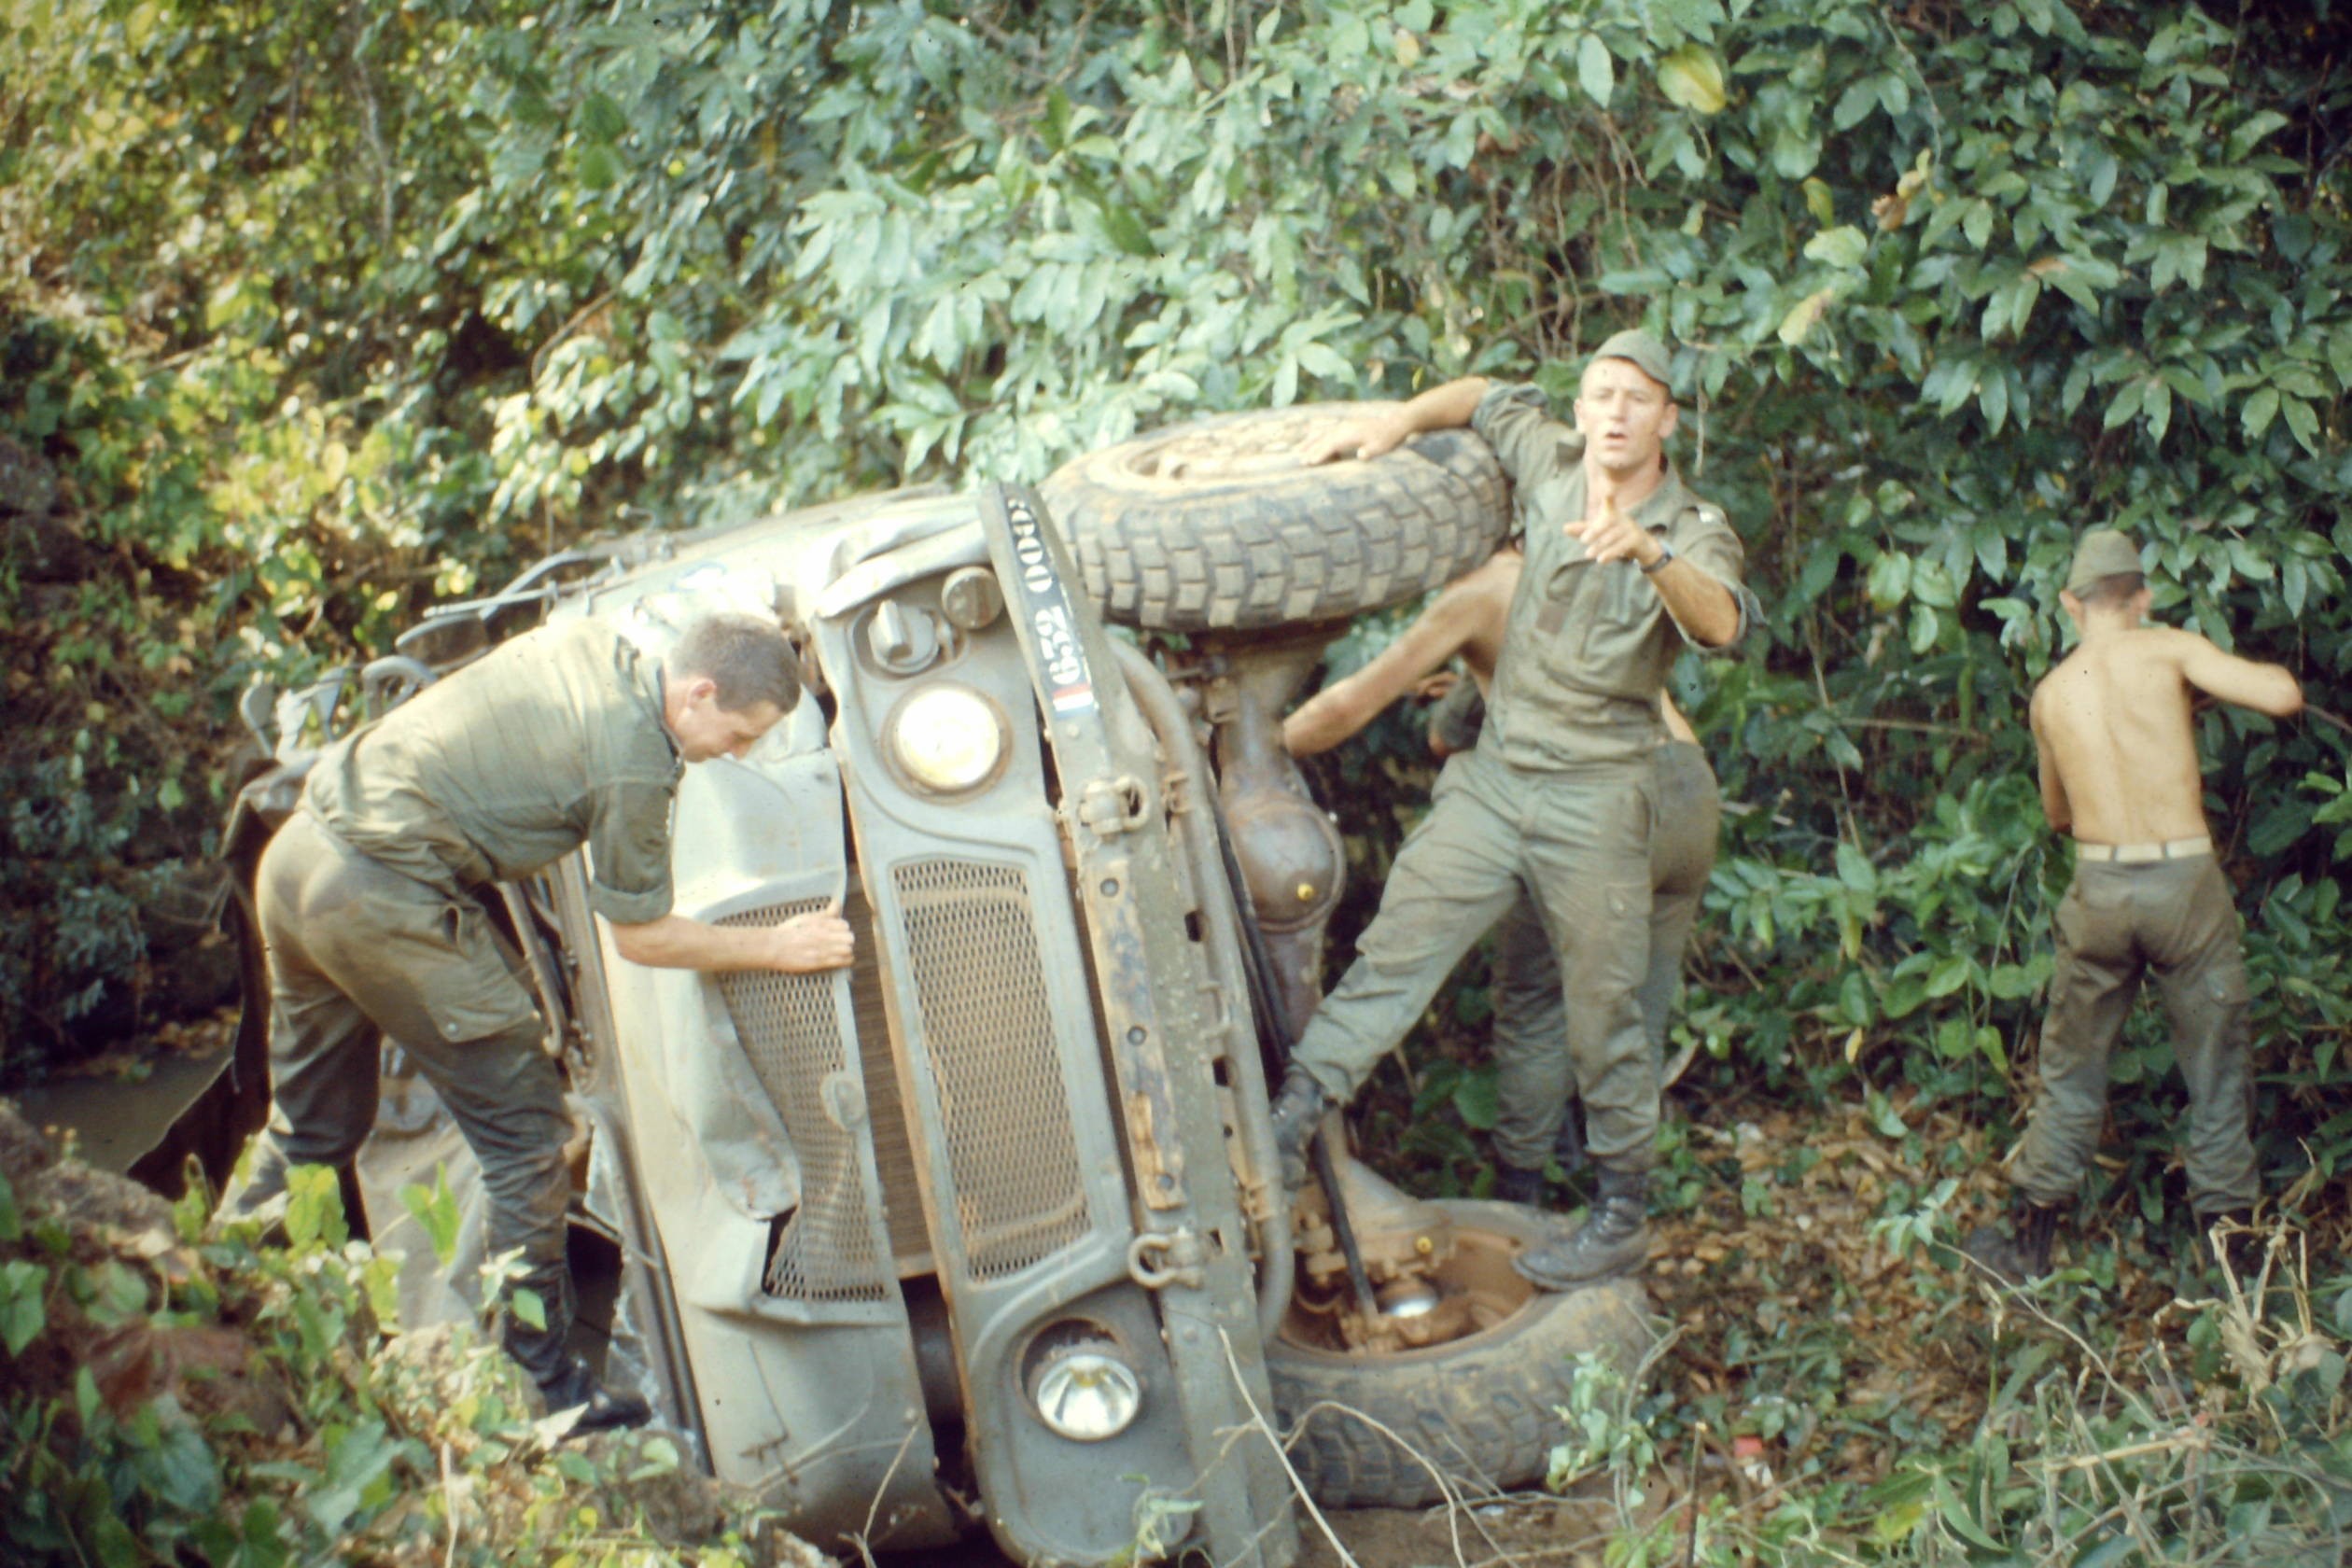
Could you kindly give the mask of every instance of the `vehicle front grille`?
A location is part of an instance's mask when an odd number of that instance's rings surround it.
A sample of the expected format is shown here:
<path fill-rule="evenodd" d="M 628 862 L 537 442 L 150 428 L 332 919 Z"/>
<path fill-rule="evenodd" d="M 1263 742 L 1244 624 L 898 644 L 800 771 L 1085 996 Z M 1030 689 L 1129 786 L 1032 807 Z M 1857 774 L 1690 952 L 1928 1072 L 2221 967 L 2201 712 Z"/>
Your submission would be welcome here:
<path fill-rule="evenodd" d="M 1084 1184 L 1027 875 L 1020 868 L 948 858 L 903 863 L 892 871 L 929 1067 L 935 1090 L 970 1272 L 982 1281 L 1012 1274 L 1083 1239 L 1088 1228 Z"/>
<path fill-rule="evenodd" d="M 716 980 L 754 1071 L 778 1111 L 802 1164 L 802 1205 L 784 1222 L 768 1262 L 763 1284 L 770 1295 L 812 1302 L 865 1302 L 886 1298 L 886 1274 L 875 1253 L 869 1198 L 860 1171 L 853 1135 L 828 1113 L 825 1097 L 862 1084 L 862 1075 L 845 1051 L 832 973 L 794 974 L 760 971 L 721 972 Z M 722 927 L 763 927 L 823 906 L 825 900 L 810 900 L 759 908 L 721 918 Z"/>

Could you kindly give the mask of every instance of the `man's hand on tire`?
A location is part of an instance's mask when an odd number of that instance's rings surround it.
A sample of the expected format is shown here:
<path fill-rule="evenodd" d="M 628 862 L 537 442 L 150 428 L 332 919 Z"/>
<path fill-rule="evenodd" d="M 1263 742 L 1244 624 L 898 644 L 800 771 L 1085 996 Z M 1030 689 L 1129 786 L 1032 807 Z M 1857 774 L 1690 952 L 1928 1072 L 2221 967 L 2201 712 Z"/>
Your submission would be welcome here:
<path fill-rule="evenodd" d="M 1368 461 L 1396 448 L 1416 430 L 1401 405 L 1394 405 L 1350 418 L 1309 435 L 1297 448 L 1300 462 L 1306 466 L 1319 466 L 1344 455 Z"/>

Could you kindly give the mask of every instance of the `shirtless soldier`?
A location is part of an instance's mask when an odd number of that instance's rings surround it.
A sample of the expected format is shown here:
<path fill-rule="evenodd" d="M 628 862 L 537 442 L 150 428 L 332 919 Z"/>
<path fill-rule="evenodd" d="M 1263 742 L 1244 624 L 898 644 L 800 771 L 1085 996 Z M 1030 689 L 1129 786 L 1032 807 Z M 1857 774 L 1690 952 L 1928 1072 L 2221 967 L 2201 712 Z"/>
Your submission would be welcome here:
<path fill-rule="evenodd" d="M 1491 982 L 1493 1054 L 1498 1069 L 1495 1197 L 1533 1205 L 1544 1197 L 1544 1166 L 1559 1145 L 1563 1165 L 1582 1164 L 1582 1130 L 1571 1107 L 1576 1085 L 1567 1052 L 1564 994 L 1551 944 L 1533 902 L 1522 895 L 1497 924 Z M 1284 725 L 1285 747 L 1296 757 L 1324 751 L 1357 733 L 1384 708 L 1458 652 L 1472 676 L 1431 710 L 1428 743 L 1440 758 L 1475 745 L 1524 556 L 1508 547 L 1443 589 L 1408 628 L 1360 670 L 1325 687 L 1289 717 Z M 1652 755 L 1659 808 L 1650 845 L 1652 893 L 1648 965 L 1638 995 L 1645 1032 L 1661 1057 L 1685 946 L 1714 863 L 1720 807 L 1716 781 L 1689 725 L 1669 698 L 1661 702 L 1670 739 Z"/>
<path fill-rule="evenodd" d="M 2038 1057 L 2043 1088 L 2012 1166 L 2012 1232 L 1984 1226 L 1967 1240 L 1967 1253 L 2011 1281 L 2047 1274 L 2055 1225 L 2091 1159 L 2104 1118 L 2107 1064 L 2144 974 L 2155 978 L 2191 1099 L 2188 1177 L 2200 1230 L 2223 1218 L 2245 1219 L 2260 1195 L 2248 1127 L 2248 1000 L 2233 889 L 2216 861 L 2205 816 L 2191 712 L 2195 692 L 2282 719 L 2303 709 L 2301 686 L 2286 669 L 2233 656 L 2190 631 L 2141 625 L 2150 601 L 2135 547 L 2115 529 L 2094 529 L 2083 537 L 2061 602 L 2081 633 L 2081 644 L 2037 687 L 2030 708 L 2044 808 L 2051 826 L 2078 841 L 2076 876 L 2055 917 L 2057 959 Z"/>

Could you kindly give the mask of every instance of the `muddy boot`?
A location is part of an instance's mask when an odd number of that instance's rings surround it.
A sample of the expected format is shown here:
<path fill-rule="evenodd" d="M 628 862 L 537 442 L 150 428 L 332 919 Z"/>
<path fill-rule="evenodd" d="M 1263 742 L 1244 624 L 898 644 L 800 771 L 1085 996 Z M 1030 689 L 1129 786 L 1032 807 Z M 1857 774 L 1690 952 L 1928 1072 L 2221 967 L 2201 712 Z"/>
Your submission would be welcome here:
<path fill-rule="evenodd" d="M 567 1346 L 575 1313 L 569 1267 L 561 1261 L 531 1267 L 508 1286 L 509 1303 L 502 1307 L 501 1342 L 504 1349 L 527 1372 L 542 1393 L 551 1415 L 577 1408 L 580 1412 L 567 1431 L 581 1433 L 640 1425 L 651 1419 L 651 1409 L 641 1398 L 606 1389 Z M 510 1302 L 513 1292 L 533 1291 L 543 1308 L 543 1325 L 535 1327 L 523 1320 Z"/>
<path fill-rule="evenodd" d="M 1544 1201 L 1547 1183 L 1543 1170 L 1517 1167 L 1498 1161 L 1491 1195 L 1495 1200 L 1528 1206 L 1540 1206 Z"/>
<path fill-rule="evenodd" d="M 1962 1251 L 1985 1267 L 2004 1283 L 2017 1287 L 2044 1277 L 2050 1272 L 2051 1246 L 2062 1206 L 2038 1204 L 2020 1196 L 2013 1201 L 2010 1228 L 2005 1231 L 1995 1225 L 1980 1226 L 1964 1240 Z"/>
<path fill-rule="evenodd" d="M 1318 1083 L 1300 1068 L 1292 1067 L 1271 1108 L 1275 1148 L 1280 1167 L 1280 1179 L 1285 1194 L 1295 1196 L 1307 1182 L 1307 1145 L 1320 1121 L 1334 1103 Z"/>
<path fill-rule="evenodd" d="M 1519 1273 L 1542 1289 L 1562 1292 L 1638 1269 L 1647 1258 L 1650 1234 L 1646 1222 L 1647 1172 L 1628 1172 L 1603 1166 L 1599 1169 L 1595 1196 L 1582 1225 L 1570 1233 L 1527 1251 L 1513 1262 Z"/>

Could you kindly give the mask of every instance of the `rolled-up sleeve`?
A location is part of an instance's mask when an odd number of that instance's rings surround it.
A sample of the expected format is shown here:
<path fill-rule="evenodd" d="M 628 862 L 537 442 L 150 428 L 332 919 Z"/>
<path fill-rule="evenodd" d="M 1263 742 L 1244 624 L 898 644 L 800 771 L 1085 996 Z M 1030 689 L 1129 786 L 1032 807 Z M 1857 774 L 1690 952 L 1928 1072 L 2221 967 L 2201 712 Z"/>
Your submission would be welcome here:
<path fill-rule="evenodd" d="M 1738 612 L 1738 624 L 1729 641 L 1720 647 L 1728 648 L 1741 641 L 1763 614 L 1760 599 L 1744 584 L 1744 547 L 1721 512 L 1711 504 L 1702 504 L 1685 511 L 1668 536 L 1676 555 L 1722 584 L 1732 596 Z M 1675 623 L 1685 641 L 1694 648 L 1706 648 L 1677 620 Z"/>
<path fill-rule="evenodd" d="M 671 782 L 630 781 L 604 786 L 593 799 L 588 846 L 592 868 L 588 897 L 590 907 L 618 925 L 645 924 L 667 915 L 672 909 L 671 828 L 675 787 Z"/>
<path fill-rule="evenodd" d="M 1580 461 L 1585 442 L 1581 432 L 1551 414 L 1546 396 L 1531 383 L 1491 385 L 1472 415 L 1471 427 L 1490 443 L 1507 474 L 1521 487 L 1531 486 Z"/>

